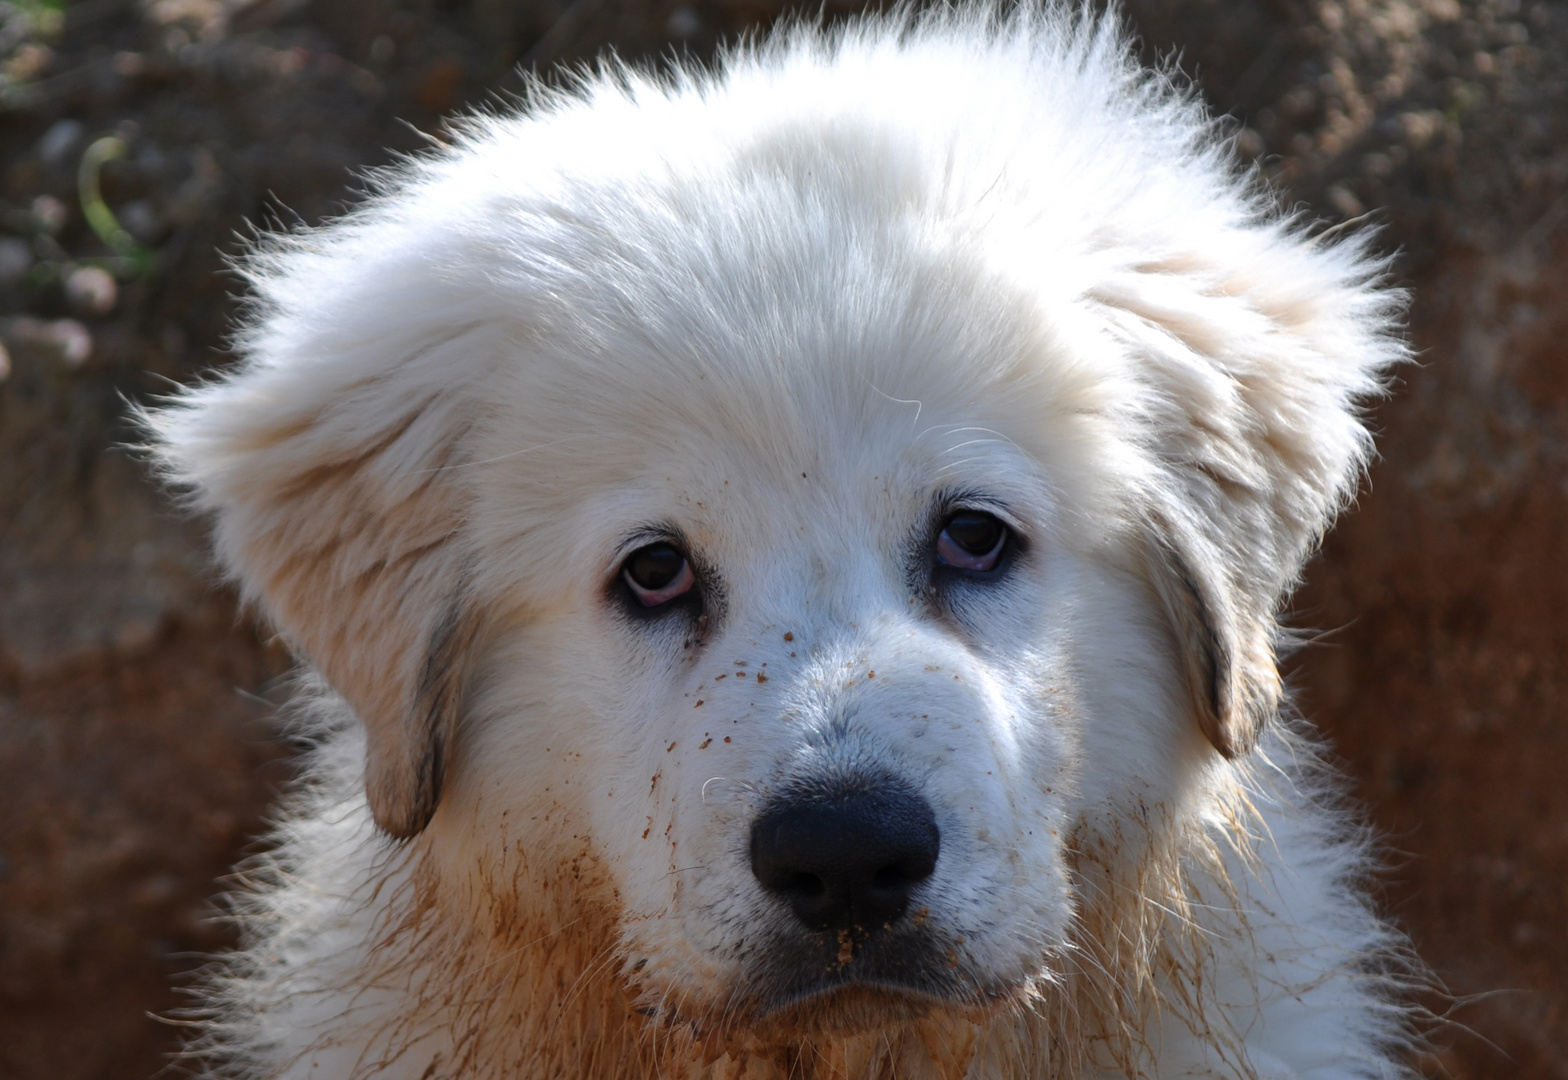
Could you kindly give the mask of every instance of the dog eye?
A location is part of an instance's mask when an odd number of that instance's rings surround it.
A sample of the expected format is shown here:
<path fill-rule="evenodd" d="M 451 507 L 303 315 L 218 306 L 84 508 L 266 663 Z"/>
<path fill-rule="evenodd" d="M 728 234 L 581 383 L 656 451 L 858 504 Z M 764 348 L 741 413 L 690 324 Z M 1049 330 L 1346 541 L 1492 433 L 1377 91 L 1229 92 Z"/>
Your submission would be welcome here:
<path fill-rule="evenodd" d="M 623 565 L 622 576 L 638 603 L 647 608 L 658 607 L 690 591 L 695 586 L 695 576 L 686 557 L 670 543 L 656 543 L 637 550 L 628 557 Z"/>
<path fill-rule="evenodd" d="M 975 511 L 961 511 L 949 519 L 937 539 L 936 550 L 938 561 L 947 566 L 981 572 L 993 571 L 998 564 L 1009 533 L 1008 527 L 991 514 Z"/>

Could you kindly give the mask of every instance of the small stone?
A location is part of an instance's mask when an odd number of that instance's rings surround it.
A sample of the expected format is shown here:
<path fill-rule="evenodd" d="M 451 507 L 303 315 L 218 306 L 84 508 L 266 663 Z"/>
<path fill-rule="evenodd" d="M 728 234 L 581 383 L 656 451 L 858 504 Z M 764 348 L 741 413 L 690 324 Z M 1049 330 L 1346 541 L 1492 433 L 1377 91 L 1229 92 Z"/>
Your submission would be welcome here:
<path fill-rule="evenodd" d="M 9 287 L 21 281 L 33 266 L 34 258 L 31 248 L 25 241 L 12 237 L 0 238 L 0 287 Z"/>
<path fill-rule="evenodd" d="M 1400 114 L 1399 124 L 1405 144 L 1409 149 L 1419 151 L 1427 145 L 1441 129 L 1443 125 L 1442 114 L 1432 111 L 1414 111 Z"/>
<path fill-rule="evenodd" d="M 1238 155 L 1245 159 L 1257 158 L 1265 152 L 1266 146 L 1264 139 L 1259 132 L 1249 127 L 1243 127 L 1236 133 L 1235 144 Z"/>
<path fill-rule="evenodd" d="M 92 350 L 92 337 L 87 328 L 77 320 L 67 319 L 47 321 L 27 316 L 12 319 L 6 328 L 7 335 L 13 345 L 50 353 L 69 367 L 79 367 L 90 357 Z"/>
<path fill-rule="evenodd" d="M 131 51 L 120 51 L 113 56 L 111 64 L 115 73 L 124 77 L 134 77 L 143 73 L 147 66 L 145 58 L 142 54 Z"/>
<path fill-rule="evenodd" d="M 41 77 L 48 71 L 55 59 L 55 53 L 49 47 L 35 42 L 20 45 L 11 54 L 6 63 L 6 74 L 12 84 L 25 84 Z"/>
<path fill-rule="evenodd" d="M 71 319 L 62 319 L 51 322 L 51 338 L 59 352 L 61 358 L 68 366 L 78 367 L 85 363 L 91 355 L 93 344 L 90 331 L 81 323 Z"/>
<path fill-rule="evenodd" d="M 117 213 L 118 220 L 125 230 L 141 243 L 150 245 L 155 243 L 164 234 L 164 225 L 157 212 L 148 200 L 134 200 L 120 207 Z"/>
<path fill-rule="evenodd" d="M 66 295 L 73 308 L 80 314 L 86 316 L 103 316 L 112 311 L 117 301 L 117 286 L 112 276 L 106 271 L 98 267 L 78 267 L 69 273 L 65 283 Z"/>
<path fill-rule="evenodd" d="M 1300 117 L 1310 114 L 1317 106 L 1317 97 L 1313 88 L 1305 83 L 1295 87 L 1284 96 L 1280 103 L 1280 107 L 1287 116 Z"/>
<path fill-rule="evenodd" d="M 1334 209 L 1347 219 L 1359 217 L 1365 213 L 1365 206 L 1357 196 L 1347 187 L 1341 184 L 1334 184 L 1329 187 L 1325 193 L 1327 200 Z"/>
<path fill-rule="evenodd" d="M 69 217 L 69 207 L 60 199 L 50 195 L 41 195 L 32 200 L 31 211 L 39 226 L 46 232 L 52 235 L 59 232 L 65 225 Z"/>
<path fill-rule="evenodd" d="M 1394 164 L 1392 159 L 1388 154 L 1380 152 L 1372 152 L 1365 155 L 1362 159 L 1360 167 L 1363 174 L 1376 178 L 1388 178 L 1394 171 Z"/>
<path fill-rule="evenodd" d="M 69 118 L 60 120 L 48 128 L 37 144 L 37 154 L 49 167 L 57 167 L 64 163 L 76 148 L 86 132 L 86 127 L 81 121 Z"/>

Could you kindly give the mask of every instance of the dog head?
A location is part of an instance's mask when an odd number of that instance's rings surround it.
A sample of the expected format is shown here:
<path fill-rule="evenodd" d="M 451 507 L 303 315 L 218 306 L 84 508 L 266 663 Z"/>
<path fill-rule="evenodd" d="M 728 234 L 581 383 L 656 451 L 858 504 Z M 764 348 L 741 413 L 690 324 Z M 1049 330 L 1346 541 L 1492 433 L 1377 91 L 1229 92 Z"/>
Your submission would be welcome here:
<path fill-rule="evenodd" d="M 365 794 L 383 831 L 419 841 L 454 880 L 508 868 L 513 908 L 592 862 L 617 920 L 618 968 L 651 1008 L 768 1022 L 862 1024 L 931 1007 L 1009 1001 L 1052 979 L 1085 903 L 1072 864 L 1082 837 L 1111 842 L 1097 822 L 1155 822 L 1251 746 L 1278 703 L 1274 613 L 1369 452 L 1356 406 L 1401 351 L 1388 335 L 1394 304 L 1358 245 L 1316 243 L 1273 218 L 1237 180 L 1198 109 L 1134 70 L 1109 29 L 967 31 L 952 18 L 895 31 L 860 31 L 829 47 L 806 32 L 733 60 L 723 77 L 668 86 L 620 71 L 517 117 L 473 121 L 453 148 L 410 166 L 369 205 L 325 231 L 272 241 L 251 263 L 259 306 L 241 340 L 242 367 L 153 418 L 169 468 L 215 516 L 217 547 L 231 574 L 361 718 L 368 733 Z"/>

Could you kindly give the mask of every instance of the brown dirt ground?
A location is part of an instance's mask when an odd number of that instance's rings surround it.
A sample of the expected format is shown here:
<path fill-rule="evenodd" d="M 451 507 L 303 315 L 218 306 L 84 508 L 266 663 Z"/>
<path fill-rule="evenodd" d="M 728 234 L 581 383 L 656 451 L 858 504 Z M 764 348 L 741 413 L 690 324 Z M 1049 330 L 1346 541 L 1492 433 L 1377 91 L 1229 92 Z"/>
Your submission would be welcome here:
<path fill-rule="evenodd" d="M 208 903 L 286 776 L 288 750 L 267 717 L 286 659 L 202 576 L 199 538 L 152 491 L 127 451 L 126 405 L 218 362 L 234 284 L 220 269 L 246 220 L 319 219 L 351 200 L 351 170 L 416 147 L 447 112 L 521 86 L 513 66 L 582 61 L 610 42 L 633 58 L 674 50 L 707 56 L 718 36 L 769 21 L 777 0 L 76 0 L 0 1 L 0 347 L 0 536 L 0 1074 L 20 1080 L 137 1080 L 162 1068 L 179 1034 L 148 1016 L 178 1006 L 170 981 L 227 940 Z M 1151 57 L 1178 53 L 1209 101 L 1236 118 L 1237 148 L 1310 213 L 1333 222 L 1374 209 L 1415 297 L 1411 336 L 1421 355 L 1377 413 L 1383 453 L 1356 508 L 1328 539 L 1294 608 L 1294 623 L 1326 631 L 1292 663 L 1304 706 L 1328 731 L 1391 854 L 1385 900 L 1454 995 L 1421 1068 L 1430 1076 L 1568 1080 L 1568 726 L 1568 569 L 1568 6 L 1557 0 L 1126 0 Z M 100 169 L 101 194 L 135 241 L 113 247 L 89 225 L 77 187 L 88 146 L 115 134 L 125 153 Z"/>

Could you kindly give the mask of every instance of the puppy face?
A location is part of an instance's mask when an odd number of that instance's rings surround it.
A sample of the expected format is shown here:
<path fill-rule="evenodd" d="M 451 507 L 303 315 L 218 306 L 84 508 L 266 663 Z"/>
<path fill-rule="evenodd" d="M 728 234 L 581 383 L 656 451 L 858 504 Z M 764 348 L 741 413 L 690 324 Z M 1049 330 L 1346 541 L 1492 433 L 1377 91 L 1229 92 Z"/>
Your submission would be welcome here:
<path fill-rule="evenodd" d="M 939 1004 L 978 1005 L 1017 997 L 1056 977 L 1077 901 L 1069 881 L 1069 832 L 1092 805 L 1128 818 L 1121 803 L 1165 803 L 1207 747 L 1182 702 L 1174 642 L 1136 557 L 1138 537 L 1114 511 L 1128 484 L 1104 403 L 1114 379 L 1076 377 L 1067 334 L 984 279 L 965 284 L 989 309 L 921 311 L 923 251 L 886 252 L 914 272 L 907 291 L 866 316 L 829 301 L 788 312 L 788 354 L 731 319 L 722 357 L 656 333 L 652 313 L 593 344 L 571 337 L 507 359 L 470 475 L 482 591 L 498 605 L 432 831 L 471 838 L 502 817 L 524 832 L 533 866 L 562 867 L 587 857 L 613 881 L 624 953 L 618 960 L 650 1009 L 763 1023 L 808 1015 L 866 1024 Z"/>
<path fill-rule="evenodd" d="M 1138 858 L 1229 758 L 1247 753 L 1278 699 L 1273 613 L 1369 452 L 1356 407 L 1403 351 L 1391 335 L 1399 298 L 1377 289 L 1363 246 L 1307 240 L 1235 179 L 1199 109 L 1132 65 L 1109 23 L 1035 34 L 1029 9 L 995 27 L 922 22 L 828 42 L 805 30 L 735 59 L 711 82 L 604 76 L 520 116 L 474 121 L 453 148 L 410 166 L 369 206 L 319 235 L 275 241 L 255 258 L 256 314 L 239 338 L 245 365 L 151 419 L 167 471 L 214 517 L 219 558 L 367 728 L 364 798 L 383 833 L 416 843 L 444 904 L 479 911 L 482 932 L 548 943 L 582 918 L 610 920 L 610 952 L 561 962 L 570 984 L 614 970 L 651 1014 L 753 1024 L 866 1026 L 923 1010 L 1012 1000 L 1061 975 L 1077 919 L 1095 902 L 1082 862 Z"/>

